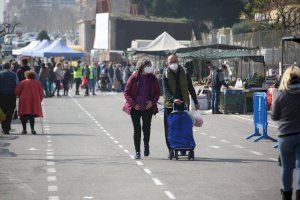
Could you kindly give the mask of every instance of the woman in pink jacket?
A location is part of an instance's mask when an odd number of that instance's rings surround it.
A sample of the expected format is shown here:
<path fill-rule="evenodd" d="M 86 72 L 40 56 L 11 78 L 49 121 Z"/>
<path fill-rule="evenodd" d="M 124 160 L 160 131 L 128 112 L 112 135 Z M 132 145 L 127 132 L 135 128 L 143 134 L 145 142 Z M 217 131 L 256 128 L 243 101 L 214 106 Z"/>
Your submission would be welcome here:
<path fill-rule="evenodd" d="M 41 84 L 39 81 L 35 80 L 36 75 L 34 71 L 26 71 L 25 74 L 26 79 L 22 81 L 16 90 L 16 93 L 19 98 L 19 108 L 18 113 L 20 117 L 22 123 L 23 129 L 22 134 L 27 134 L 26 125 L 26 124 L 29 119 L 32 134 L 36 134 L 36 131 L 34 129 L 35 119 L 33 118 L 38 117 L 43 117 L 42 108 L 41 103 L 44 97 L 43 89 Z"/>

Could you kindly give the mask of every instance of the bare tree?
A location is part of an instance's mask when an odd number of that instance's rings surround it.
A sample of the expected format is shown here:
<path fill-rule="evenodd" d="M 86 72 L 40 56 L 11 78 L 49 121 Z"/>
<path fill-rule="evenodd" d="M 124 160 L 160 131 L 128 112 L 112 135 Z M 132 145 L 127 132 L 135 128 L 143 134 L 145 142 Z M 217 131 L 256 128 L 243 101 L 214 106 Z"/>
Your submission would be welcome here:
<path fill-rule="evenodd" d="M 0 25 L 0 38 L 4 37 L 5 35 L 10 34 L 14 32 L 15 28 L 18 24 L 14 24 L 12 25 L 8 23 L 4 23 Z"/>

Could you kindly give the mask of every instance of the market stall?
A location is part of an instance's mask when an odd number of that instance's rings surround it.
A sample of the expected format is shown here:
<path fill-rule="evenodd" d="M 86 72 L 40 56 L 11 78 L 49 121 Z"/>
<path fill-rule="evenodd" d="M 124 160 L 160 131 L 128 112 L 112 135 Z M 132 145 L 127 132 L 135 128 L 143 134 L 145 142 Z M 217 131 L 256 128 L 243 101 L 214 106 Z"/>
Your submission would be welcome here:
<path fill-rule="evenodd" d="M 26 51 L 34 49 L 40 42 L 41 41 L 33 41 L 26 46 L 22 48 L 18 49 L 13 49 L 12 54 L 18 56 L 24 55 L 23 54 L 23 52 Z"/>

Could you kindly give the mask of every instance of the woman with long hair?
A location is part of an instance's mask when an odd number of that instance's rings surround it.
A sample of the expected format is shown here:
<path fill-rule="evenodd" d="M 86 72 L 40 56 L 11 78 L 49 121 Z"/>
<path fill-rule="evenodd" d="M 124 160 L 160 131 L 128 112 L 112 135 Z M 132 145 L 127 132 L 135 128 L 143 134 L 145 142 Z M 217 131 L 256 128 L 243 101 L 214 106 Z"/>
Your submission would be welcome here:
<path fill-rule="evenodd" d="M 145 157 L 149 156 L 150 152 L 149 146 L 150 136 L 150 132 L 152 116 L 158 112 L 157 103 L 159 98 L 160 92 L 159 84 L 157 79 L 153 73 L 153 68 L 150 60 L 140 60 L 138 64 L 138 70 L 130 77 L 128 81 L 125 89 L 124 94 L 126 101 L 123 110 L 127 113 L 131 115 L 134 131 L 134 142 L 136 153 L 135 159 L 140 159 L 141 155 L 140 151 L 141 137 L 141 129 L 143 130 L 144 138 L 144 155 Z M 141 118 L 142 120 L 142 128 L 141 125 Z"/>
<path fill-rule="evenodd" d="M 284 73 L 279 88 L 279 92 L 277 97 L 274 103 L 272 113 L 272 120 L 278 121 L 279 141 L 279 149 L 281 161 L 281 192 L 283 200 L 291 200 L 292 198 L 293 172 L 296 167 L 297 178 L 296 179 L 296 200 L 300 200 L 300 68 L 293 66 L 287 69 Z"/>
<path fill-rule="evenodd" d="M 18 113 L 20 117 L 22 124 L 23 129 L 22 134 L 27 134 L 26 125 L 27 121 L 31 122 L 30 123 L 31 131 L 32 134 L 36 134 L 36 132 L 34 128 L 35 122 L 35 117 L 43 117 L 42 108 L 41 103 L 44 97 L 43 88 L 40 82 L 36 80 L 35 81 L 36 76 L 35 72 L 31 70 L 30 71 L 26 71 L 25 74 L 26 79 L 22 81 L 16 90 L 16 93 L 19 98 L 19 106 Z"/>

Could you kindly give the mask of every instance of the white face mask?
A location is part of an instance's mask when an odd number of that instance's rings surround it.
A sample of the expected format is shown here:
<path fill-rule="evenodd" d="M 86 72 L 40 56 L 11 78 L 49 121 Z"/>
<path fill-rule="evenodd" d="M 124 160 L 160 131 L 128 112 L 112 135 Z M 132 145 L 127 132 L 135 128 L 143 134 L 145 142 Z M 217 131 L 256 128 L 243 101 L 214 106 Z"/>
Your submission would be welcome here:
<path fill-rule="evenodd" d="M 146 67 L 145 67 L 143 71 L 144 71 L 144 73 L 148 74 L 153 72 L 153 70 L 152 66 L 148 66 Z"/>
<path fill-rule="evenodd" d="M 173 64 L 169 64 L 171 65 L 169 66 L 171 70 L 172 70 L 176 71 L 178 68 L 178 64 L 176 63 L 171 63 Z"/>

